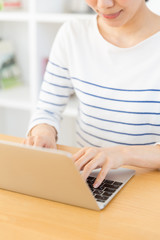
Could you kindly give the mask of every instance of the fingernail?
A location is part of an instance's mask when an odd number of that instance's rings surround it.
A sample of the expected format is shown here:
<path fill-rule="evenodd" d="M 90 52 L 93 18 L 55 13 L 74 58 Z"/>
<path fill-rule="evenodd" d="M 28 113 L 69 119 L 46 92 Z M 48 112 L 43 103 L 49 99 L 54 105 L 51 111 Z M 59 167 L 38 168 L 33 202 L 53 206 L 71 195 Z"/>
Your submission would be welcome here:
<path fill-rule="evenodd" d="M 100 185 L 98 183 L 94 183 L 93 187 L 94 185 L 94 188 L 96 188 Z"/>

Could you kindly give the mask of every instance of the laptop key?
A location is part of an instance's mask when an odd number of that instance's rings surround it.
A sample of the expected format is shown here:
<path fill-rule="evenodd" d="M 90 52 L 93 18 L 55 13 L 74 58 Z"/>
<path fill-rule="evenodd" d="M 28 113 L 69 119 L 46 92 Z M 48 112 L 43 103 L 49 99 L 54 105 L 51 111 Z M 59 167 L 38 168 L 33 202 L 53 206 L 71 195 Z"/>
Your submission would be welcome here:
<path fill-rule="evenodd" d="M 104 186 L 102 185 L 101 185 L 96 189 L 100 190 L 104 190 Z"/>
<path fill-rule="evenodd" d="M 95 195 L 95 198 L 98 200 L 104 200 L 104 201 L 108 199 L 108 196 Z"/>
<path fill-rule="evenodd" d="M 103 185 L 104 189 L 106 187 L 111 188 L 116 187 L 112 185 L 107 183 L 104 183 Z"/>
<path fill-rule="evenodd" d="M 108 192 L 103 192 L 102 196 L 108 196 L 108 197 L 112 195 L 114 193 Z"/>
<path fill-rule="evenodd" d="M 87 181 L 88 186 L 89 185 L 93 185 L 93 184 L 91 181 Z"/>
<path fill-rule="evenodd" d="M 95 179 L 94 177 L 88 177 L 87 180 L 88 183 L 94 183 Z"/>
<path fill-rule="evenodd" d="M 104 182 L 109 184 L 113 184 L 114 182 L 115 181 L 107 180 L 105 178 Z"/>
<path fill-rule="evenodd" d="M 88 182 L 90 183 L 87 184 L 91 187 L 93 187 L 93 183 Z"/>
<path fill-rule="evenodd" d="M 122 185 L 124 183 L 120 182 L 115 182 L 114 181 L 113 186 L 118 187 Z"/>
<path fill-rule="evenodd" d="M 95 194 L 101 195 L 103 192 L 103 190 L 98 190 L 96 189 L 92 192 Z"/>
<path fill-rule="evenodd" d="M 110 192 L 114 193 L 116 190 L 116 189 L 107 188 L 107 186 L 104 190 L 106 193 L 107 191 Z"/>
<path fill-rule="evenodd" d="M 100 199 L 96 201 L 104 203 L 106 200 L 100 200 Z"/>
<path fill-rule="evenodd" d="M 115 190 L 119 188 L 119 185 L 111 185 L 110 188 L 115 189 Z"/>

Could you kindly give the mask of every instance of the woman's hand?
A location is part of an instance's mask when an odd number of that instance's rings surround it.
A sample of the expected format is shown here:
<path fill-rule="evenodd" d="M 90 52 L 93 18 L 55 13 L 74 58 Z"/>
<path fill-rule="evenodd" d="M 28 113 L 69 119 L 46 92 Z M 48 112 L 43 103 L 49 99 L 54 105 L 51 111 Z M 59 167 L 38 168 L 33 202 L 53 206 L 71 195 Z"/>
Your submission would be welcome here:
<path fill-rule="evenodd" d="M 29 145 L 42 147 L 49 148 L 56 148 L 56 139 L 57 133 L 54 127 L 51 126 L 47 124 L 40 124 L 31 129 L 31 130 L 28 136 L 24 141 L 23 143 Z"/>
<path fill-rule="evenodd" d="M 82 175 L 85 181 L 87 178 L 93 170 L 97 168 L 101 168 L 101 170 L 97 177 L 97 178 L 93 186 L 98 187 L 102 182 L 105 178 L 107 174 L 110 169 L 115 169 L 120 167 L 123 165 L 127 165 L 146 168 L 153 169 L 159 169 L 160 171 L 160 145 L 153 145 L 149 146 L 117 146 L 106 148 L 92 148 L 94 147 L 83 148 L 75 154 L 73 155 L 73 159 L 75 162 L 76 167 L 77 165 L 78 170 L 83 170 Z"/>
<path fill-rule="evenodd" d="M 93 170 L 97 168 L 101 168 L 101 170 L 97 177 L 97 178 L 93 186 L 96 188 L 100 185 L 105 178 L 109 170 L 118 168 L 125 164 L 126 155 L 125 152 L 125 147 L 117 146 L 116 147 L 102 148 L 89 147 L 83 148 L 75 154 L 73 155 L 73 159 L 78 170 L 83 170 L 82 175 L 85 181 L 87 178 Z"/>

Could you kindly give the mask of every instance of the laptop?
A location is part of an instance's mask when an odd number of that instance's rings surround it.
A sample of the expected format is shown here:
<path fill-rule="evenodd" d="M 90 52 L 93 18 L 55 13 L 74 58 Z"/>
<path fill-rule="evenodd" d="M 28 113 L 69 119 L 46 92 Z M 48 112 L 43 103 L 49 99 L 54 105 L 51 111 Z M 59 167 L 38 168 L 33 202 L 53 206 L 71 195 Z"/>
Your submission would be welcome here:
<path fill-rule="evenodd" d="M 99 211 L 104 208 L 124 186 L 135 173 L 135 171 L 127 168 L 121 168 L 113 170 L 110 170 L 102 184 L 97 189 L 93 188 L 93 183 L 100 169 L 94 170 L 88 178 L 86 182 L 82 179 L 81 174 L 77 169 L 72 159 L 72 155 L 65 151 L 29 146 L 22 144 L 0 140 L 0 188 L 3 189 L 50 200 L 63 203 Z"/>

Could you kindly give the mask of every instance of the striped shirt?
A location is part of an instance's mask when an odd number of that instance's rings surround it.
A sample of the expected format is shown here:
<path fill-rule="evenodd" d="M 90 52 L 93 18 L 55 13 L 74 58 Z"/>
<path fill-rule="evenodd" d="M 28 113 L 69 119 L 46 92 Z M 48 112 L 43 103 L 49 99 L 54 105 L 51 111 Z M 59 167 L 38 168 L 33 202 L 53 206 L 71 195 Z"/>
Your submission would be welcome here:
<path fill-rule="evenodd" d="M 59 131 L 59 125 L 63 111 L 71 95 L 75 93 L 79 102 L 79 109 L 77 119 L 77 142 L 79 146 L 95 146 L 100 147 L 111 146 L 116 144 L 131 145 L 150 145 L 160 141 L 160 41 L 160 31 L 145 40 L 134 46 L 129 48 L 120 48 L 106 41 L 99 32 L 97 25 L 97 19 L 94 15 L 92 19 L 78 20 L 73 20 L 63 24 L 58 33 L 52 47 L 41 90 L 37 108 L 33 116 L 29 129 L 40 123 L 46 123 L 52 125 Z"/>

